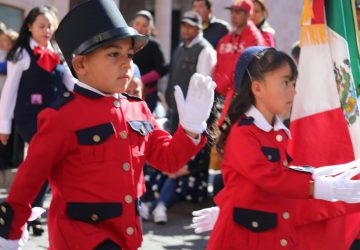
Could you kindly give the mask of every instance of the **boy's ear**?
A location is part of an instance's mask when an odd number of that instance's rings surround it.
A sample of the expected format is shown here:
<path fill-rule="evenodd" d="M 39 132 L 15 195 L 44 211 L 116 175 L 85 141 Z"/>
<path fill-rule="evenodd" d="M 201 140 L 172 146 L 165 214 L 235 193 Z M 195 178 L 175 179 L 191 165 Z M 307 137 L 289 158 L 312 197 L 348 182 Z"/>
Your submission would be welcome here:
<path fill-rule="evenodd" d="M 77 75 L 82 75 L 87 72 L 86 71 L 85 67 L 84 62 L 85 57 L 82 55 L 77 55 L 72 58 L 72 64 L 73 68 Z"/>

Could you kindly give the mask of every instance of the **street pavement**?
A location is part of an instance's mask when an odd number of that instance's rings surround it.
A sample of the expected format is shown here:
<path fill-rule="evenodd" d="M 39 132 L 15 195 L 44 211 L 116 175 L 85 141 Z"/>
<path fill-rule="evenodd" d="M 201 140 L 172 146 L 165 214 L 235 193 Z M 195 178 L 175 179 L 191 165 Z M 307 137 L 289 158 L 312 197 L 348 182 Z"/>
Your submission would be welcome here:
<path fill-rule="evenodd" d="M 191 211 L 210 206 L 211 202 L 209 200 L 200 204 L 194 204 L 187 202 L 182 202 L 177 204 L 172 208 L 168 210 L 168 222 L 164 225 L 158 225 L 150 221 L 143 221 L 143 243 L 140 250 L 201 250 L 205 249 L 207 241 L 209 237 L 209 233 L 195 234 L 193 229 L 189 226 L 191 223 Z M 48 240 L 47 231 L 40 237 L 31 236 L 26 246 L 21 249 L 25 250 L 42 250 L 48 248 Z M 6 189 L 0 189 L 0 201 L 6 197 Z M 45 202 L 44 207 L 48 208 L 50 201 L 52 195 L 48 194 Z M 46 218 L 43 219 L 45 229 L 47 229 L 46 224 Z"/>

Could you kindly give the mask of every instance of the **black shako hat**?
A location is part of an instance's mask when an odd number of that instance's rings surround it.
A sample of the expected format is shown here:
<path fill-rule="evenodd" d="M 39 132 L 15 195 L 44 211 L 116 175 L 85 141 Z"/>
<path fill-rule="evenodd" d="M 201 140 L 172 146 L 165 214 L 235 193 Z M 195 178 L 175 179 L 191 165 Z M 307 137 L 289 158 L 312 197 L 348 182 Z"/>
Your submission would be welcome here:
<path fill-rule="evenodd" d="M 129 37 L 133 38 L 133 44 L 135 52 L 136 52 L 143 48 L 148 42 L 148 37 L 140 34 L 134 29 L 128 26 L 121 13 L 118 7 L 113 0 L 90 0 L 78 5 L 69 11 L 66 16 L 62 19 L 56 32 L 55 33 L 55 38 L 63 54 L 68 65 L 72 70 L 72 59 L 73 55 L 83 55 L 112 42 L 119 39 L 129 38 Z"/>

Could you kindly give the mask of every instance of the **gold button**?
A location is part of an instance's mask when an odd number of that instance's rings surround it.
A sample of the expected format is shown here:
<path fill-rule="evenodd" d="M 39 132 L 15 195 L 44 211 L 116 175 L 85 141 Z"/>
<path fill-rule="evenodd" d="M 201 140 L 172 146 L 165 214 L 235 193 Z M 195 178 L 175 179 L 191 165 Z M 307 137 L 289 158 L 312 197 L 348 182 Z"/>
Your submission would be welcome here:
<path fill-rule="evenodd" d="M 93 141 L 97 143 L 100 142 L 101 138 L 99 135 L 95 134 L 95 136 L 94 134 L 92 138 L 93 140 Z"/>
<path fill-rule="evenodd" d="M 287 220 L 288 219 L 290 218 L 290 214 L 288 212 L 284 212 L 282 215 L 283 219 Z"/>
<path fill-rule="evenodd" d="M 288 165 L 288 161 L 286 160 L 283 161 L 283 166 L 287 167 Z"/>
<path fill-rule="evenodd" d="M 120 135 L 122 139 L 126 139 L 127 137 L 127 132 L 126 131 L 122 131 L 121 133 L 120 131 Z"/>
<path fill-rule="evenodd" d="M 4 225 L 5 223 L 4 219 L 2 218 L 0 218 L 0 225 Z"/>
<path fill-rule="evenodd" d="M 91 216 L 91 220 L 94 222 L 98 221 L 99 217 L 97 214 L 92 214 Z"/>
<path fill-rule="evenodd" d="M 277 136 L 276 134 L 276 139 L 279 143 L 280 142 L 284 139 L 283 138 L 279 133 Z"/>
<path fill-rule="evenodd" d="M 63 97 L 70 97 L 70 92 L 64 92 L 63 95 Z"/>
<path fill-rule="evenodd" d="M 134 232 L 134 231 L 133 227 L 127 227 L 126 232 L 128 235 L 132 235 Z"/>
<path fill-rule="evenodd" d="M 128 171 L 130 170 L 130 164 L 127 162 L 123 164 L 123 170 Z"/>
<path fill-rule="evenodd" d="M 113 104 L 114 104 L 115 107 L 119 108 L 120 106 L 120 102 L 118 100 L 114 100 Z"/>
<path fill-rule="evenodd" d="M 258 228 L 259 227 L 259 223 L 256 221 L 252 221 L 251 224 L 253 228 Z"/>
<path fill-rule="evenodd" d="M 287 246 L 288 243 L 286 239 L 281 239 L 280 241 L 280 245 L 284 247 Z"/>
<path fill-rule="evenodd" d="M 125 202 L 129 204 L 130 203 L 132 202 L 132 196 L 130 195 L 126 195 L 125 198 Z"/>
<path fill-rule="evenodd" d="M 272 160 L 272 156 L 271 155 L 267 155 L 267 159 L 270 160 Z"/>
<path fill-rule="evenodd" d="M 1 206 L 1 210 L 4 214 L 5 212 L 6 214 L 7 210 L 5 206 Z"/>

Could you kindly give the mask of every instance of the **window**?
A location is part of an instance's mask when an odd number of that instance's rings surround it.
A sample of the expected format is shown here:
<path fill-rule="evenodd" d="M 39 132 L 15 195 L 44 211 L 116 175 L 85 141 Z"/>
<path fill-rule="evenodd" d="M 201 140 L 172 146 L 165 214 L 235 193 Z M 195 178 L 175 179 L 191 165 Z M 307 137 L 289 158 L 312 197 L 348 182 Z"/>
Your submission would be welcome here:
<path fill-rule="evenodd" d="M 11 28 L 15 30 L 15 31 L 19 31 L 21 27 L 21 25 L 23 21 L 24 11 L 21 9 L 7 5 L 3 4 L 0 4 L 0 21 L 4 23 L 9 28 Z"/>

